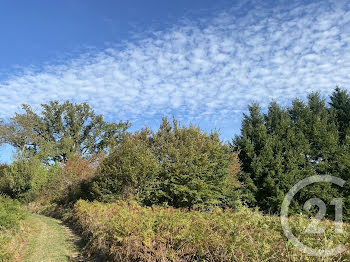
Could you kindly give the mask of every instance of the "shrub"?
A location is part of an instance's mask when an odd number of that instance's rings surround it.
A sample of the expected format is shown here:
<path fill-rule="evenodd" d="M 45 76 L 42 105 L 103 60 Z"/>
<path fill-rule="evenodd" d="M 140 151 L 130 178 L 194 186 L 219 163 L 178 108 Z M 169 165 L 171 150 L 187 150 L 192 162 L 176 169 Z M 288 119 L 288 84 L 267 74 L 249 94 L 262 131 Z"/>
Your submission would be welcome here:
<path fill-rule="evenodd" d="M 19 225 L 19 221 L 23 218 L 24 214 L 19 202 L 15 200 L 13 200 L 7 197 L 0 196 L 0 230 L 4 230 L 10 228 L 14 228 L 18 226 Z"/>
<path fill-rule="evenodd" d="M 300 252 L 287 242 L 282 230 L 279 218 L 271 216 L 264 216 L 260 213 L 243 208 L 235 212 L 219 209 L 208 212 L 192 211 L 160 207 L 144 208 L 134 202 L 126 202 L 120 201 L 116 203 L 106 204 L 96 202 L 90 203 L 80 199 L 74 207 L 72 216 L 74 223 L 78 226 L 89 243 L 89 249 L 92 253 L 99 252 L 106 255 L 108 261 L 297 261 L 318 261 L 316 257 L 309 257 Z M 341 243 L 349 247 L 349 225 L 346 226 L 344 235 L 335 234 L 331 222 L 325 221 L 321 224 L 328 226 L 325 235 L 316 235 L 302 234 L 311 221 L 301 216 L 290 219 L 291 228 L 300 238 L 303 243 L 315 248 L 333 247 Z M 336 257 L 331 258 L 327 261 L 344 261 L 350 258 L 350 252 L 346 252 Z"/>
<path fill-rule="evenodd" d="M 151 204 L 157 201 L 157 194 L 162 194 L 159 190 L 159 184 L 157 180 L 160 170 L 160 165 L 156 157 L 150 144 L 149 130 L 144 130 L 139 133 L 138 132 L 134 135 L 128 135 L 118 147 L 115 151 L 111 153 L 109 157 L 103 161 L 99 170 L 99 175 L 93 181 L 91 185 L 91 198 L 103 201 L 112 201 L 118 199 L 127 199 L 134 198 L 139 201 L 144 203 Z"/>
<path fill-rule="evenodd" d="M 86 198 L 87 192 L 85 184 L 94 176 L 96 172 L 96 168 L 98 167 L 100 160 L 104 158 L 104 154 L 98 154 L 92 156 L 83 158 L 81 155 L 75 155 L 66 162 L 62 164 L 62 168 L 60 169 L 59 176 L 58 180 L 56 184 L 53 188 L 47 188 L 48 194 L 51 194 L 51 199 L 61 204 L 67 205 L 71 205 L 75 203 L 78 199 L 82 198 Z"/>
<path fill-rule="evenodd" d="M 46 186 L 51 182 L 56 180 L 58 174 L 57 170 L 57 166 L 44 165 L 39 158 L 33 157 L 29 159 L 24 159 L 18 160 L 14 162 L 10 165 L 4 168 L 0 178 L 0 192 L 4 193 L 12 198 L 18 199 L 25 202 L 29 202 L 39 195 L 45 186 Z"/>
<path fill-rule="evenodd" d="M 12 236 L 15 231 L 19 229 L 20 222 L 24 217 L 25 213 L 21 207 L 19 202 L 11 199 L 7 197 L 0 196 L 0 261 L 8 261 L 10 256 L 7 252 L 6 244 L 8 243 Z"/>

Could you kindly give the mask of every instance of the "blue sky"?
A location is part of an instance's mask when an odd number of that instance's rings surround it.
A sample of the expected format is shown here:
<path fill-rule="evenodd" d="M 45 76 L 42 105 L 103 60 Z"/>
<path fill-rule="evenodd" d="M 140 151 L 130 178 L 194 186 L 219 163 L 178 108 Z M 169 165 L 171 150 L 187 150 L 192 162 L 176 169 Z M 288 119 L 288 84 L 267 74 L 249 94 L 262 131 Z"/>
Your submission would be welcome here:
<path fill-rule="evenodd" d="M 17 111 L 22 103 L 28 103 L 38 110 L 40 104 L 56 99 L 90 103 L 98 113 L 103 113 L 108 120 L 131 120 L 135 129 L 148 125 L 154 128 L 158 125 L 162 115 L 174 115 L 184 124 L 191 122 L 199 124 L 205 129 L 220 128 L 223 139 L 229 139 L 239 132 L 241 116 L 250 102 L 257 101 L 265 108 L 272 99 L 286 105 L 295 97 L 303 98 L 312 91 L 318 91 L 325 96 L 331 93 L 336 84 L 348 90 L 350 75 L 350 1 L 285 1 L 163 0 L 95 1 L 85 0 L 37 1 L 6 1 L 1 1 L 0 14 L 0 118 L 7 119 Z M 0 161 L 8 161 L 12 153 L 7 146 L 0 149 Z"/>

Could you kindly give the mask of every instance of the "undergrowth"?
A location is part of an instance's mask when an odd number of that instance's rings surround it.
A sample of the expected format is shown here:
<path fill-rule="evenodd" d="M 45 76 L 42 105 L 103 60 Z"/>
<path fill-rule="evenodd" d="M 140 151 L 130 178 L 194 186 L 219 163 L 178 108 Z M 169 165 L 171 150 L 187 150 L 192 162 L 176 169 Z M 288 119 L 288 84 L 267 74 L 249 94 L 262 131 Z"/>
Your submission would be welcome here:
<path fill-rule="evenodd" d="M 9 251 L 7 246 L 16 232 L 19 230 L 21 220 L 23 220 L 25 216 L 25 212 L 18 201 L 10 199 L 6 197 L 0 196 L 0 261 L 7 261 L 10 259 L 11 255 Z"/>
<path fill-rule="evenodd" d="M 242 208 L 234 212 L 229 210 L 223 211 L 219 209 L 211 212 L 192 211 L 161 207 L 142 207 L 136 203 L 131 203 L 120 201 L 115 203 L 105 204 L 98 202 L 89 202 L 80 200 L 75 205 L 70 216 L 71 220 L 80 230 L 88 243 L 88 247 L 91 253 L 102 253 L 112 261 L 346 261 L 350 258 L 350 253 L 346 252 L 334 257 L 323 260 L 317 257 L 309 257 L 299 251 L 289 243 L 283 233 L 279 217 L 275 216 L 266 216 L 246 208 Z M 308 235 L 303 233 L 311 220 L 300 216 L 290 219 L 291 228 L 303 243 L 311 247 L 322 249 L 334 247 L 341 242 L 349 247 L 349 226 L 345 224 L 345 233 L 341 235 L 335 234 L 334 225 L 330 220 L 320 223 L 327 228 L 325 235 Z"/>

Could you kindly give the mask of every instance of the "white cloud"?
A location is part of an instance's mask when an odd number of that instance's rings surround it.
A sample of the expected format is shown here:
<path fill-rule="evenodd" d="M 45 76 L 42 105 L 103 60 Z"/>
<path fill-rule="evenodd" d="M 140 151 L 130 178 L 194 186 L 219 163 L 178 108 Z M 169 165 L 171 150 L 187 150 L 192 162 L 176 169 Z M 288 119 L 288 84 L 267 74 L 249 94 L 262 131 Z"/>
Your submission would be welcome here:
<path fill-rule="evenodd" d="M 207 20 L 182 22 L 163 32 L 157 32 L 140 40 L 128 43 L 124 48 L 109 48 L 98 53 L 88 52 L 78 58 L 59 65 L 53 65 L 40 68 L 29 68 L 0 82 L 0 117 L 9 117 L 23 102 L 37 106 L 53 99 L 89 102 L 99 113 L 103 113 L 114 119 L 144 119 L 165 114 L 173 114 L 186 121 L 202 119 L 213 120 L 227 119 L 245 110 L 248 103 L 256 101 L 266 106 L 273 98 L 285 104 L 295 97 L 305 97 L 309 91 L 319 91 L 323 94 L 329 94 L 336 85 L 347 88 L 350 80 L 350 13 L 349 1 L 335 5 L 330 2 L 320 2 L 308 4 L 278 5 L 271 8 L 263 7 L 256 3 L 254 8 L 242 10 L 236 7 Z"/>

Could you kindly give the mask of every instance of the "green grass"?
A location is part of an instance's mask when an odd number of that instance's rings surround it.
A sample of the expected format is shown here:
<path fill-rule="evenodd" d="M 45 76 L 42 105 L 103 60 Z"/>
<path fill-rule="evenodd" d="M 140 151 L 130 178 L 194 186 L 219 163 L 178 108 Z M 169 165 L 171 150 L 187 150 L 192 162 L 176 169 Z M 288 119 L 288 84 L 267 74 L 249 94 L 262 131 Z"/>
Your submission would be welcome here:
<path fill-rule="evenodd" d="M 24 250 L 23 261 L 27 262 L 50 261 L 72 261 L 73 258 L 76 257 L 79 251 L 74 242 L 77 240 L 73 233 L 58 220 L 38 215 L 29 215 L 26 221 L 31 227 L 30 233 L 27 237 L 27 244 Z"/>

